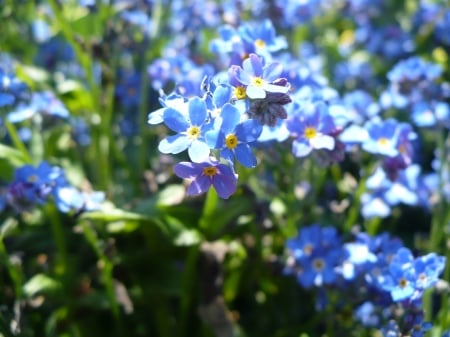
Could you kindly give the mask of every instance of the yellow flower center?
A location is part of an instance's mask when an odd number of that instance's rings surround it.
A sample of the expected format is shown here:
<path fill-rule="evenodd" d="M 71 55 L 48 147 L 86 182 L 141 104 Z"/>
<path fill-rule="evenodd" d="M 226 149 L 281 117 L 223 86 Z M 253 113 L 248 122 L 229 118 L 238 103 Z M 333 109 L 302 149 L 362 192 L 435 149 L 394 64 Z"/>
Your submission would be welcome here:
<path fill-rule="evenodd" d="M 246 98 L 246 91 L 244 87 L 239 86 L 234 89 L 234 94 L 235 96 L 238 100 Z"/>
<path fill-rule="evenodd" d="M 228 134 L 225 139 L 225 143 L 227 148 L 232 149 L 236 148 L 237 144 L 238 144 L 238 140 L 236 136 L 237 135 L 232 134 Z"/>
<path fill-rule="evenodd" d="M 260 77 L 254 77 L 252 80 L 253 85 L 259 87 L 263 87 L 264 85 L 264 80 Z"/>
<path fill-rule="evenodd" d="M 303 251 L 306 255 L 310 255 L 312 253 L 313 249 L 313 245 L 311 244 L 307 244 L 303 247 Z"/>
<path fill-rule="evenodd" d="M 33 183 L 37 181 L 38 180 L 38 176 L 34 175 L 32 175 L 28 177 L 27 180 L 28 182 Z"/>
<path fill-rule="evenodd" d="M 408 280 L 407 280 L 403 278 L 399 280 L 399 284 L 400 288 L 405 288 L 409 284 Z"/>
<path fill-rule="evenodd" d="M 324 269 L 325 265 L 325 261 L 323 259 L 317 258 L 313 260 L 313 266 L 316 271 L 320 271 Z"/>
<path fill-rule="evenodd" d="M 259 48 L 263 48 L 267 45 L 266 44 L 262 39 L 258 39 L 254 41 L 254 43 L 255 47 Z"/>
<path fill-rule="evenodd" d="M 389 143 L 389 139 L 383 137 L 379 139 L 378 140 L 379 145 L 384 146 L 388 145 Z"/>
<path fill-rule="evenodd" d="M 315 128 L 311 127 L 307 127 L 305 130 L 304 135 L 308 140 L 315 138 L 317 135 L 317 130 Z"/>
<path fill-rule="evenodd" d="M 196 126 L 192 126 L 188 128 L 187 133 L 188 138 L 193 140 L 197 139 L 200 135 L 200 128 Z"/>
<path fill-rule="evenodd" d="M 217 168 L 214 166 L 211 166 L 203 168 L 203 174 L 207 176 L 211 177 L 217 174 Z"/>

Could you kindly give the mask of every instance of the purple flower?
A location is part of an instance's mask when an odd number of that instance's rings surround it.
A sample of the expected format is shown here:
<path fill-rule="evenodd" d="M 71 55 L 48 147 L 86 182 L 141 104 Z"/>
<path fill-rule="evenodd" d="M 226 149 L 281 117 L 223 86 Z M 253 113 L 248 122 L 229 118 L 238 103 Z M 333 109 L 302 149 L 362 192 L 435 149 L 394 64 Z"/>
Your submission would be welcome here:
<path fill-rule="evenodd" d="M 173 169 L 176 175 L 181 178 L 190 179 L 191 181 L 187 189 L 187 195 L 198 195 L 206 192 L 212 185 L 221 199 L 228 199 L 236 190 L 237 180 L 237 176 L 234 172 L 231 167 L 211 159 L 202 163 L 182 162 L 175 165 Z"/>

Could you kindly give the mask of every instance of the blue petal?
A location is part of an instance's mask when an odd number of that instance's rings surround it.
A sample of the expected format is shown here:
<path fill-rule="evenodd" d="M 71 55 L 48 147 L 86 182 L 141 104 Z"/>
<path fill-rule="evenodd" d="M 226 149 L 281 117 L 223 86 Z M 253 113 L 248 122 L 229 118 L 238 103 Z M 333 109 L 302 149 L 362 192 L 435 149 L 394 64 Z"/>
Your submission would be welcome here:
<path fill-rule="evenodd" d="M 222 109 L 221 116 L 223 120 L 221 128 L 221 130 L 225 135 L 229 134 L 233 132 L 240 121 L 241 115 L 240 111 L 235 107 L 228 103 L 224 105 Z"/>
<path fill-rule="evenodd" d="M 188 138 L 184 135 L 180 134 L 176 134 L 178 135 L 169 136 L 161 141 L 159 144 L 158 149 L 161 153 L 170 154 L 176 154 L 181 152 L 187 149 L 190 143 Z"/>
<path fill-rule="evenodd" d="M 196 195 L 201 194 L 205 192 L 209 189 L 211 185 L 211 178 L 205 175 L 200 175 L 192 181 L 188 187 L 187 191 L 187 195 Z"/>
<path fill-rule="evenodd" d="M 257 165 L 257 161 L 255 156 L 252 151 L 249 145 L 241 143 L 235 148 L 235 154 L 237 159 L 242 165 L 246 167 L 251 168 L 255 167 Z"/>
<path fill-rule="evenodd" d="M 261 134 L 263 129 L 261 124 L 258 120 L 252 119 L 248 119 L 250 120 L 245 121 L 237 126 L 236 129 L 236 135 L 239 140 L 239 141 L 248 143 L 251 142 L 256 141 Z"/>
<path fill-rule="evenodd" d="M 249 85 L 246 90 L 246 93 L 249 98 L 254 99 L 264 99 L 266 96 L 266 92 L 263 88 L 251 85 Z"/>
<path fill-rule="evenodd" d="M 7 106 L 7 105 L 11 105 L 14 103 L 15 99 L 13 95 L 6 93 L 4 93 L 0 92 L 0 107 Z"/>
<path fill-rule="evenodd" d="M 193 141 L 189 147 L 188 152 L 190 158 L 193 162 L 198 163 L 202 162 L 208 159 L 210 154 L 210 149 L 208 145 L 204 142 L 202 141 L 197 140 Z"/>
<path fill-rule="evenodd" d="M 205 135 L 205 138 L 207 143 L 210 148 L 217 149 L 222 148 L 224 144 L 223 140 L 224 138 L 224 134 L 219 130 L 210 130 L 212 131 L 208 131 Z"/>
<path fill-rule="evenodd" d="M 234 151 L 225 147 L 221 152 L 220 154 L 222 158 L 230 162 L 233 162 L 235 157 L 235 155 Z"/>
<path fill-rule="evenodd" d="M 248 56 L 250 57 L 243 61 L 243 68 L 247 74 L 252 75 L 250 76 L 262 77 L 263 73 L 263 68 L 262 63 L 260 59 L 257 55 L 252 53 Z"/>
<path fill-rule="evenodd" d="M 198 97 L 193 97 L 189 103 L 189 117 L 192 125 L 194 125 L 198 126 L 203 124 L 207 116 L 207 111 L 205 101 Z"/>
<path fill-rule="evenodd" d="M 200 167 L 196 164 L 189 162 L 181 162 L 175 165 L 174 164 L 173 170 L 176 175 L 181 178 L 189 178 L 187 179 L 193 178 L 201 174 L 202 172 L 202 167 Z"/>
<path fill-rule="evenodd" d="M 309 140 L 309 142 L 312 148 L 317 149 L 322 149 L 333 150 L 335 145 L 335 140 L 333 137 L 326 135 L 317 135 L 317 136 Z"/>
<path fill-rule="evenodd" d="M 236 74 L 236 79 L 241 83 L 245 85 L 247 85 L 251 83 L 251 79 L 250 75 L 241 68 L 237 68 L 236 71 L 235 76 Z"/>
<path fill-rule="evenodd" d="M 177 110 L 176 110 L 172 108 L 166 108 L 166 109 L 163 114 L 163 119 L 166 125 L 172 130 L 176 132 L 182 132 L 186 131 L 189 127 L 189 123 L 187 121 L 185 116 Z"/>
<path fill-rule="evenodd" d="M 309 155 L 312 150 L 312 148 L 308 142 L 304 140 L 295 140 L 293 143 L 293 148 L 292 148 L 294 156 L 299 157 L 304 157 L 308 155 Z"/>
<path fill-rule="evenodd" d="M 275 62 L 273 62 L 265 67 L 263 73 L 263 77 L 265 81 L 272 82 L 280 77 L 281 74 L 283 70 L 281 63 Z"/>
<path fill-rule="evenodd" d="M 218 174 L 213 177 L 212 180 L 213 185 L 219 197 L 226 199 L 230 197 L 236 191 L 236 187 L 237 179 L 232 170 L 224 165 L 219 165 L 220 167 L 221 174 Z"/>
<path fill-rule="evenodd" d="M 220 85 L 214 90 L 213 97 L 213 101 L 216 107 L 221 107 L 230 100 L 232 93 L 231 86 Z"/>
<path fill-rule="evenodd" d="M 167 109 L 165 108 L 161 108 L 151 112 L 148 116 L 147 124 L 156 125 L 161 123 L 165 120 L 163 119 L 164 111 Z"/>

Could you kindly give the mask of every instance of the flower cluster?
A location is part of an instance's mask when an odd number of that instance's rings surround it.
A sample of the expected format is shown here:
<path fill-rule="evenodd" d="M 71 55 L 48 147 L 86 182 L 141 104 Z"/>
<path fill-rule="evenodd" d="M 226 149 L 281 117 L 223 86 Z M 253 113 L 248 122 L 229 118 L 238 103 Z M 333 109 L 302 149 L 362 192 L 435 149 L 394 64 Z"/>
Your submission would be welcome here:
<path fill-rule="evenodd" d="M 204 193 L 213 185 L 221 198 L 227 198 L 236 191 L 237 176 L 234 165 L 236 161 L 245 167 L 252 168 L 258 164 L 252 148 L 262 133 L 264 125 L 274 126 L 278 120 L 287 118 L 287 113 L 282 106 L 290 102 L 289 92 L 289 84 L 285 78 L 280 77 L 282 73 L 281 63 L 273 62 L 264 65 L 262 58 L 255 54 L 251 54 L 243 61 L 242 66 L 232 65 L 229 70 L 229 77 L 223 81 L 219 75 L 207 84 L 207 91 L 205 96 L 184 97 L 175 93 L 162 98 L 162 108 L 150 113 L 148 120 L 150 124 L 163 123 L 175 133 L 161 140 L 158 147 L 159 151 L 166 154 L 177 154 L 187 150 L 191 163 L 184 162 L 177 165 L 173 171 L 180 177 L 192 179 L 191 184 L 187 191 L 188 196 Z M 230 184 L 227 188 L 224 184 Z"/>
<path fill-rule="evenodd" d="M 44 160 L 36 167 L 29 165 L 24 165 L 15 170 L 14 177 L 12 181 L 5 187 L 2 195 L 0 204 L 2 209 L 8 206 L 12 207 L 15 211 L 20 212 L 28 211 L 37 206 L 43 205 L 51 201 L 55 204 L 59 211 L 66 213 L 72 212 L 77 213 L 84 211 L 89 211 L 98 209 L 104 200 L 105 196 L 103 192 L 92 192 L 82 191 L 73 186 L 67 179 L 62 169 L 57 166 L 52 166 Z"/>
<path fill-rule="evenodd" d="M 424 322 L 424 315 L 421 306 L 422 298 L 425 290 L 435 286 L 445 266 L 445 257 L 432 253 L 415 257 L 409 249 L 404 246 L 400 240 L 392 237 L 386 233 L 373 237 L 361 232 L 356 234 L 352 242 L 342 243 L 339 235 L 334 227 L 325 227 L 316 224 L 301 228 L 297 237 L 289 239 L 286 243 L 287 252 L 288 256 L 285 269 L 286 273 L 295 275 L 300 285 L 305 288 L 315 288 L 338 289 L 340 294 L 348 299 L 348 293 L 352 293 L 352 301 L 363 304 L 355 305 L 355 317 L 367 326 L 380 326 L 387 323 L 386 328 L 394 321 L 396 327 L 402 332 L 402 336 L 416 331 L 421 326 L 424 330 L 420 336 L 430 327 L 428 323 Z"/>

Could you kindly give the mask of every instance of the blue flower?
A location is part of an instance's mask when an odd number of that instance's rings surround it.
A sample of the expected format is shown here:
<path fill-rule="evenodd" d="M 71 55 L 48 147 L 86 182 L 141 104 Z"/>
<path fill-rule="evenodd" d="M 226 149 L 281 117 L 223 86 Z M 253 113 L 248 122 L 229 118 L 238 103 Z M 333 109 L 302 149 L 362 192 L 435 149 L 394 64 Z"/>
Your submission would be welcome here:
<path fill-rule="evenodd" d="M 335 126 L 332 118 L 329 114 L 327 106 L 322 102 L 315 102 L 317 103 L 306 104 L 305 106 L 298 114 L 287 120 L 287 128 L 295 138 L 293 145 L 293 152 L 296 157 L 304 157 L 308 155 L 314 150 L 320 149 L 333 150 L 335 146 L 335 138 L 331 135 L 335 130 Z"/>
<path fill-rule="evenodd" d="M 8 106 L 12 105 L 16 102 L 17 98 L 20 98 L 25 92 L 27 88 L 26 84 L 21 81 L 13 75 L 7 73 L 4 69 L 0 68 L 0 107 Z"/>
<path fill-rule="evenodd" d="M 8 204 L 18 211 L 22 211 L 27 210 L 36 205 L 41 205 L 46 203 L 53 190 L 54 186 L 63 185 L 67 183 L 63 172 L 60 168 L 50 166 L 46 161 L 40 163 L 37 167 L 30 165 L 25 165 L 16 169 L 13 181 L 8 185 L 5 198 Z"/>
<path fill-rule="evenodd" d="M 266 20 L 260 21 L 256 24 L 244 24 L 240 26 L 238 30 L 239 34 L 244 42 L 251 46 L 251 51 L 260 54 L 266 54 L 278 51 L 287 48 L 287 40 L 283 37 L 277 37 L 275 30 L 272 23 L 269 19 L 264 19 Z"/>
<path fill-rule="evenodd" d="M 412 299 L 416 291 L 415 285 L 416 279 L 416 274 L 414 268 L 414 258 L 410 250 L 404 247 L 399 249 L 393 257 L 391 262 L 388 268 L 388 272 L 380 276 L 381 279 L 380 284 L 381 289 L 389 292 L 394 302 Z"/>
<path fill-rule="evenodd" d="M 313 286 L 320 287 L 326 284 L 331 284 L 338 280 L 337 268 L 343 256 L 343 252 L 336 229 L 332 227 L 321 227 L 318 223 L 310 226 L 302 228 L 297 237 L 287 240 L 286 245 L 290 257 L 287 263 L 286 272 L 295 274 L 299 283 L 305 288 L 309 288 Z"/>
<path fill-rule="evenodd" d="M 238 162 L 247 167 L 251 168 L 256 166 L 257 162 L 249 144 L 250 143 L 256 141 L 262 131 L 262 125 L 256 120 L 251 119 L 241 122 L 241 112 L 231 104 L 228 103 L 224 105 L 218 118 L 218 123 L 220 123 L 220 128 L 212 130 L 206 133 L 206 138 L 207 142 L 211 148 L 220 149 L 220 153 L 221 157 L 231 162 L 236 158 Z"/>
<path fill-rule="evenodd" d="M 255 54 L 250 54 L 248 58 L 244 60 L 242 66 L 243 68 L 236 66 L 236 79 L 246 87 L 246 95 L 251 99 L 264 99 L 267 92 L 276 93 L 286 93 L 290 90 L 288 85 L 277 85 L 273 83 L 279 79 L 283 69 L 281 64 L 277 62 L 273 62 L 263 66 L 261 59 Z"/>
<path fill-rule="evenodd" d="M 164 112 L 163 118 L 165 123 L 169 128 L 178 134 L 169 136 L 161 141 L 158 148 L 160 152 L 167 154 L 177 154 L 188 149 L 189 158 L 194 162 L 201 162 L 208 158 L 210 153 L 210 149 L 205 140 L 204 135 L 209 126 L 207 123 L 208 116 L 205 101 L 198 97 L 194 97 L 189 101 L 188 108 L 188 116 L 179 111 L 172 108 L 167 108 Z"/>
<path fill-rule="evenodd" d="M 189 179 L 190 183 L 187 189 L 187 195 L 197 195 L 205 193 L 212 185 L 220 197 L 226 199 L 236 192 L 237 176 L 230 166 L 224 164 L 212 159 L 208 159 L 207 161 L 201 163 L 181 162 L 175 165 L 173 169 L 175 174 L 181 178 Z"/>
<path fill-rule="evenodd" d="M 37 92 L 33 93 L 30 102 L 26 104 L 24 103 L 19 105 L 15 110 L 11 111 L 8 115 L 8 120 L 13 123 L 18 123 L 31 118 L 36 115 L 40 114 L 47 117 L 56 117 L 65 119 L 65 118 L 69 117 L 70 113 L 61 101 L 55 96 L 53 92 L 49 91 L 42 92 Z"/>
<path fill-rule="evenodd" d="M 397 132 L 398 122 L 392 118 L 385 121 L 374 119 L 366 124 L 366 128 L 368 132 L 368 139 L 362 143 L 362 148 L 370 153 L 393 157 L 399 154 L 397 147 Z"/>

